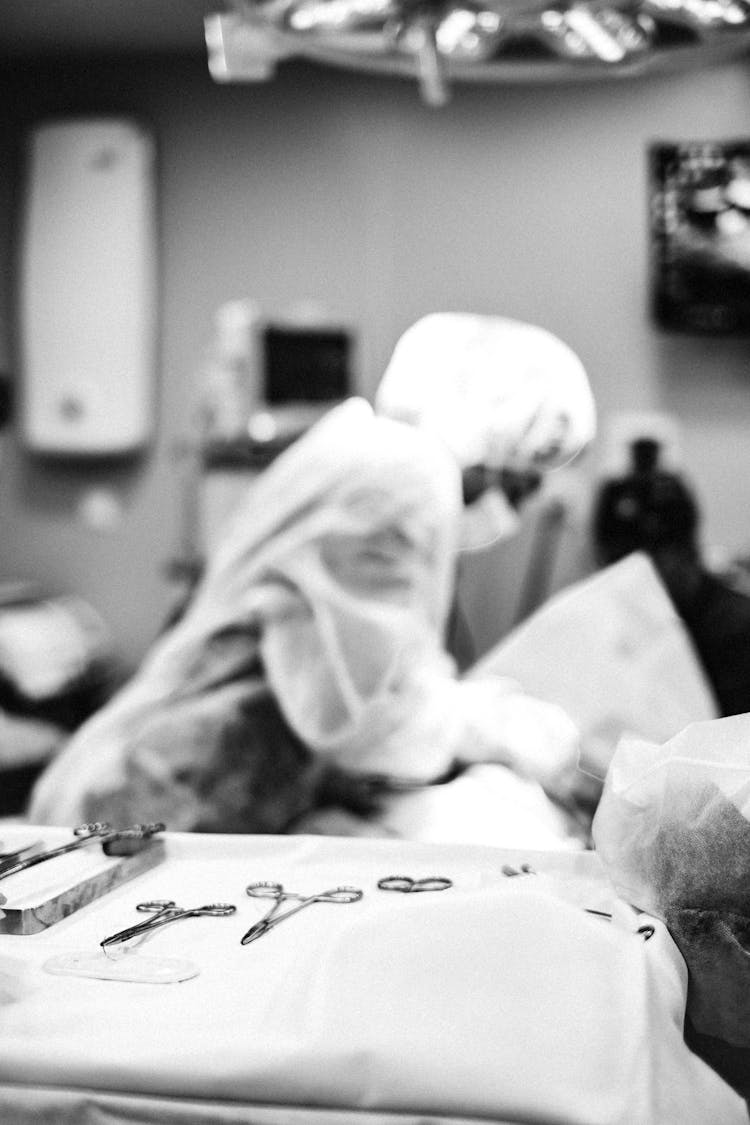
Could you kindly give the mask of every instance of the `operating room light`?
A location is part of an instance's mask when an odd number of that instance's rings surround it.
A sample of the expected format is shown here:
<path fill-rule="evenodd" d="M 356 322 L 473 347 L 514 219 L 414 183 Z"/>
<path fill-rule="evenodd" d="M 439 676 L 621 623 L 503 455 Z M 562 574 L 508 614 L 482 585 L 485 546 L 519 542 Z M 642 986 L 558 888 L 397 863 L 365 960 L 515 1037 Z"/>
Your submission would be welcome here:
<path fill-rule="evenodd" d="M 444 105 L 453 82 L 476 81 L 504 83 L 635 76 L 651 71 L 702 65 L 750 52 L 750 0 L 227 0 L 227 10 L 207 16 L 205 23 L 210 73 L 219 82 L 255 81 L 271 77 L 280 60 L 297 57 L 339 67 L 417 78 L 424 101 L 434 105 Z"/>

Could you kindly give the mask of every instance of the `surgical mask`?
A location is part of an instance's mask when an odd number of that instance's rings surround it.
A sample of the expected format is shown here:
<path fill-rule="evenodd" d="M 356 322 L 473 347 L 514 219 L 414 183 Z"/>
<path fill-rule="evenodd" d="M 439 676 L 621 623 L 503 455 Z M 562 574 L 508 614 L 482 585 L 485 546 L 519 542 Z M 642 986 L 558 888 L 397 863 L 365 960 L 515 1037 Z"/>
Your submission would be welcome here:
<path fill-rule="evenodd" d="M 521 522 L 518 514 L 512 507 L 503 493 L 499 489 L 493 488 L 487 490 L 474 502 L 463 508 L 460 550 L 478 550 L 489 546 L 495 542 L 509 538 L 517 533 Z"/>

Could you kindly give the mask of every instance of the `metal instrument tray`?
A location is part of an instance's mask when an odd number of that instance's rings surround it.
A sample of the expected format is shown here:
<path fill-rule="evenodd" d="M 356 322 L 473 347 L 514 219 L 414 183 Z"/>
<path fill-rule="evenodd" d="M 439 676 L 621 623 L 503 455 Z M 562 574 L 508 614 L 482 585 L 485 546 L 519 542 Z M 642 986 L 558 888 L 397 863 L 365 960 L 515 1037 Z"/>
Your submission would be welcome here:
<path fill-rule="evenodd" d="M 5 878 L 2 882 L 1 889 L 7 900 L 0 908 L 4 914 L 0 919 L 0 934 L 30 935 L 44 930 L 125 882 L 158 865 L 165 857 L 165 841 L 159 837 L 144 841 L 138 853 L 128 856 L 109 856 L 97 845 L 51 859 L 47 862 Z"/>

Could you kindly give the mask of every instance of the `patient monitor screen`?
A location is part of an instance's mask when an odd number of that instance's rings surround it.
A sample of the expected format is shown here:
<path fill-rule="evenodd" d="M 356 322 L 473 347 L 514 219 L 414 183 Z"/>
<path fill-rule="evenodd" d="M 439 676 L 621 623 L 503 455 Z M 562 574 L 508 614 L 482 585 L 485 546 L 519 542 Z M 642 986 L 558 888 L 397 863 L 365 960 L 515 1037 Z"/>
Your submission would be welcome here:
<path fill-rule="evenodd" d="M 323 402 L 342 399 L 350 393 L 350 365 L 351 339 L 349 333 L 336 329 L 308 328 L 289 328 L 269 325 L 265 330 L 263 343 L 264 353 L 264 398 L 269 405 L 276 406 L 297 402 Z"/>

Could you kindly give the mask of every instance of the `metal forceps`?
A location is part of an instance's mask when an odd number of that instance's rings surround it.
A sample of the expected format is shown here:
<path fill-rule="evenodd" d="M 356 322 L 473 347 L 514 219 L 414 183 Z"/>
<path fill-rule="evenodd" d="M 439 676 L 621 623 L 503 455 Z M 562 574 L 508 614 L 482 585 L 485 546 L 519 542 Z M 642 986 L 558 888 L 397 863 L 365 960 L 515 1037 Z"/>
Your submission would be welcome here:
<path fill-rule="evenodd" d="M 326 903 L 345 904 L 359 901 L 363 896 L 362 890 L 349 886 L 342 886 L 309 896 L 285 891 L 281 883 L 260 881 L 246 886 L 246 893 L 251 897 L 274 899 L 274 903 L 264 916 L 249 929 L 241 939 L 241 944 L 245 945 L 260 937 L 281 922 L 309 905 L 316 903 Z M 298 904 L 282 914 L 276 914 L 282 903 L 289 899 L 296 900 Z"/>
<path fill-rule="evenodd" d="M 379 879 L 377 885 L 380 890 L 395 891 L 405 893 L 413 893 L 445 890 L 453 886 L 452 880 L 446 877 L 436 876 L 431 876 L 419 879 L 415 879 L 411 877 L 402 875 L 393 875 Z"/>
<path fill-rule="evenodd" d="M 135 910 L 152 915 L 147 920 L 122 930 L 102 940 L 100 945 L 109 957 L 108 949 L 113 946 L 122 945 L 131 939 L 148 934 L 155 930 L 173 922 L 186 918 L 204 916 L 229 916 L 236 912 L 236 906 L 228 903 L 215 903 L 188 909 L 179 908 L 173 900 L 156 900 L 138 904 Z"/>
<path fill-rule="evenodd" d="M 135 825 L 127 829 L 115 830 L 107 822 L 94 822 L 80 825 L 73 830 L 74 840 L 46 851 L 35 851 L 23 858 L 20 852 L 10 856 L 0 862 L 0 878 L 4 878 L 75 850 L 97 843 L 102 845 L 107 855 L 125 855 L 134 854 L 154 835 L 165 830 L 165 825 L 161 823 Z"/>

